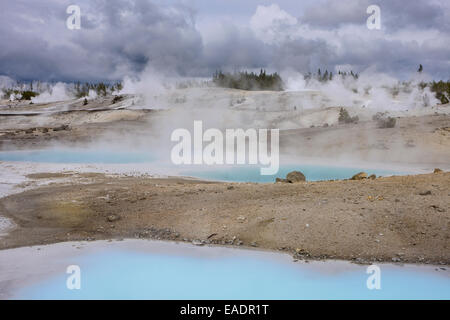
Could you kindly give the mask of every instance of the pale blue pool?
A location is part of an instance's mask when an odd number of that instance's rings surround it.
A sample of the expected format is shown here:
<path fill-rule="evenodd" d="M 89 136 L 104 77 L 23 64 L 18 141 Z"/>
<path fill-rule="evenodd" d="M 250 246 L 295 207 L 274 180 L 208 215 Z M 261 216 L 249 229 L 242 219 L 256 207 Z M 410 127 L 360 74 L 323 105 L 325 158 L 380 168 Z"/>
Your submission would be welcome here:
<path fill-rule="evenodd" d="M 252 165 L 216 166 L 212 167 L 204 165 L 196 165 L 179 167 L 175 166 L 168 160 L 163 161 L 157 157 L 150 151 L 138 151 L 106 149 L 63 149 L 53 149 L 29 151 L 6 151 L 0 152 L 0 161 L 31 162 L 49 163 L 102 164 L 150 164 L 155 167 L 161 165 L 173 172 L 178 172 L 179 175 L 211 180 L 233 182 L 246 182 L 269 183 L 274 182 L 277 177 L 284 178 L 290 172 L 296 170 L 304 173 L 308 181 L 347 179 L 351 177 L 355 174 L 362 171 L 379 176 L 408 174 L 404 172 L 364 168 L 341 167 L 333 165 L 328 166 L 318 165 L 292 164 L 281 164 L 277 175 L 260 175 L 260 166 Z"/>
<path fill-rule="evenodd" d="M 154 161 L 155 157 L 150 152 L 113 150 L 92 149 L 50 149 L 46 150 L 26 151 L 6 151 L 0 152 L 0 161 L 9 161 L 51 163 L 99 163 L 110 164 L 133 163 L 144 163 Z"/>
<path fill-rule="evenodd" d="M 76 259 L 81 269 L 81 290 L 68 290 L 66 286 L 67 275 L 63 270 L 58 274 L 19 291 L 15 297 L 21 299 L 211 299 L 450 299 L 450 278 L 446 272 L 432 271 L 424 272 L 401 266 L 381 266 L 381 290 L 368 290 L 366 284 L 367 277 L 366 270 L 367 266 L 354 266 L 348 271 L 333 272 L 333 262 L 319 262 L 330 264 L 329 272 L 318 271 L 304 263 L 294 263 L 288 260 L 281 261 L 261 256 L 217 256 L 209 257 L 138 252 L 123 250 L 108 250 L 98 254 L 88 254 Z"/>
<path fill-rule="evenodd" d="M 362 171 L 379 176 L 396 175 L 403 175 L 408 173 L 403 172 L 365 168 L 357 168 L 333 166 L 323 166 L 296 164 L 288 164 L 284 165 L 280 165 L 279 172 L 275 175 L 260 175 L 260 167 L 254 166 L 236 166 L 220 168 L 204 168 L 192 169 L 183 171 L 183 175 L 186 175 L 198 178 L 212 180 L 232 182 L 246 182 L 269 183 L 274 182 L 276 178 L 285 178 L 288 173 L 292 171 L 301 171 L 305 176 L 307 181 L 334 180 L 347 179 Z"/>

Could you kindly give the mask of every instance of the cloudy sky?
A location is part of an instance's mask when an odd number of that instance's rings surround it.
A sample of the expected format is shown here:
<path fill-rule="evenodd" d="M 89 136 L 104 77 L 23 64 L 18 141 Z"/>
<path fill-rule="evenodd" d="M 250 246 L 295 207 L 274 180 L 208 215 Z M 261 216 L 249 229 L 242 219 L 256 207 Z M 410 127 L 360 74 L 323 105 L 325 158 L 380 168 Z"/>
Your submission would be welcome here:
<path fill-rule="evenodd" d="M 0 5 L 0 74 L 22 80 L 32 79 L 74 81 L 116 80 L 128 75 L 137 75 L 147 67 L 167 74 L 194 77 L 210 76 L 216 69 L 233 70 L 266 68 L 270 71 L 294 70 L 304 73 L 320 68 L 329 70 L 350 69 L 360 72 L 367 69 L 391 74 L 399 78 L 407 78 L 421 64 L 434 79 L 450 80 L 450 0 L 419 0 L 415 1 L 393 0 L 272 0 L 26 0 L 1 0 Z M 69 5 L 78 5 L 81 10 L 81 30 L 69 30 L 66 26 L 67 15 L 66 10 Z M 367 6 L 377 4 L 381 10 L 381 30 L 368 30 L 366 23 L 368 17 Z"/>

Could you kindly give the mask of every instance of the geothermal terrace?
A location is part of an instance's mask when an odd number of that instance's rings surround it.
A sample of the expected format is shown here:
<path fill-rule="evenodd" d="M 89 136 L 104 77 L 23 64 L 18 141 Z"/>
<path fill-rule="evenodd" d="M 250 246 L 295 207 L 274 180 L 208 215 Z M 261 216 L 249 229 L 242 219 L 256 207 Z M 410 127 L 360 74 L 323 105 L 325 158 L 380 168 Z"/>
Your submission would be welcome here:
<path fill-rule="evenodd" d="M 115 150 L 95 163 L 84 163 L 80 160 L 55 163 L 45 157 L 39 161 L 20 161 L 4 156 L 0 164 L 0 218 L 1 249 L 66 241 L 134 238 L 157 239 L 189 242 L 199 245 L 213 244 L 285 251 L 300 259 L 344 259 L 362 263 L 381 261 L 429 263 L 449 265 L 450 177 L 450 105 L 440 105 L 418 108 L 392 108 L 388 111 L 371 108 L 364 104 L 345 106 L 350 118 L 357 115 L 358 121 L 339 122 L 342 105 L 333 105 L 317 91 L 291 92 L 254 92 L 215 88 L 185 88 L 150 97 L 144 104 L 139 95 L 107 96 L 89 100 L 86 105 L 83 99 L 42 103 L 0 101 L 0 153 L 68 149 Z M 360 180 L 309 181 L 294 183 L 275 183 L 275 175 L 271 183 L 228 182 L 194 178 L 180 173 L 168 164 L 171 147 L 170 134 L 175 128 L 191 128 L 196 119 L 202 119 L 205 127 L 219 128 L 280 128 L 280 157 L 295 163 L 303 163 L 360 168 L 378 168 L 399 174 Z M 140 161 L 140 165 L 108 161 L 119 153 L 130 154 L 143 152 L 158 159 L 160 163 Z M 387 128 L 379 125 L 379 117 L 391 117 L 397 119 L 394 127 Z"/>

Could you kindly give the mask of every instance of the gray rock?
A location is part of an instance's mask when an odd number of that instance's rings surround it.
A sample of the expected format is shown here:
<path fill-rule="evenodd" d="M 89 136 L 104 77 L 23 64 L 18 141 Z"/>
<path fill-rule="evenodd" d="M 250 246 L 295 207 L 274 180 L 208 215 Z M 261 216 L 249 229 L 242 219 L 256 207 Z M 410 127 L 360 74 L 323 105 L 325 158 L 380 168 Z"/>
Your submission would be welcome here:
<path fill-rule="evenodd" d="M 199 246 L 201 246 L 205 244 L 200 240 L 196 240 L 198 239 L 192 241 L 193 246 L 194 245 Z"/>
<path fill-rule="evenodd" d="M 306 181 L 306 179 L 302 172 L 297 171 L 293 171 L 289 173 L 288 173 L 286 177 L 286 179 L 278 178 L 276 178 L 275 182 L 278 183 L 295 183 L 302 182 Z"/>
<path fill-rule="evenodd" d="M 288 173 L 286 177 L 286 179 L 289 183 L 293 183 L 302 182 L 306 181 L 304 174 L 298 171 L 293 171 L 289 173 Z"/>

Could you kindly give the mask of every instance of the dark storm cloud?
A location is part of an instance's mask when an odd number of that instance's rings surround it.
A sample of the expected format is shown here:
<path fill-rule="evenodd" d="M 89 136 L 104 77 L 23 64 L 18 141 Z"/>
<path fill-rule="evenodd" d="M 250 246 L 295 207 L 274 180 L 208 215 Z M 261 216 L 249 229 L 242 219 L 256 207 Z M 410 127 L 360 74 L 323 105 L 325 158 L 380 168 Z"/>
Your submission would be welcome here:
<path fill-rule="evenodd" d="M 334 66 L 349 65 L 356 71 L 360 72 L 370 67 L 379 72 L 385 72 L 401 78 L 406 78 L 414 72 L 419 64 L 424 64 L 426 72 L 439 79 L 450 79 L 450 48 L 444 44 L 449 41 L 448 22 L 443 21 L 448 12 L 449 5 L 444 2 L 431 2 L 423 1 L 407 2 L 394 0 L 373 2 L 364 0 L 350 0 L 336 1 L 326 0 L 305 9 L 304 14 L 299 17 L 295 26 L 291 25 L 290 29 L 294 30 L 277 49 L 277 55 L 272 63 L 278 66 L 285 65 L 302 72 L 313 71 L 318 67 L 334 69 Z M 381 7 L 381 30 L 368 30 L 366 23 L 368 15 L 366 11 L 367 7 L 375 2 Z M 279 9 L 273 8 L 274 13 Z M 280 16 L 279 12 L 273 16 Z M 268 17 L 262 15 L 260 19 Z"/>
<path fill-rule="evenodd" d="M 306 8 L 300 19 L 301 23 L 305 23 L 314 26 L 329 28 L 336 28 L 344 24 L 352 23 L 357 24 L 365 23 L 367 18 L 366 11 L 367 8 L 370 4 L 368 0 L 347 0 L 341 1 L 325 0 L 320 3 L 320 5 L 316 5 Z"/>
<path fill-rule="evenodd" d="M 375 1 L 371 0 L 343 0 L 339 1 L 333 0 L 324 0 L 319 6 L 319 4 L 306 8 L 303 15 L 300 18 L 301 22 L 320 27 L 329 28 L 337 28 L 346 24 L 364 24 L 369 16 L 366 12 L 369 5 L 379 5 L 381 12 L 381 16 L 383 24 L 387 32 L 409 27 L 420 28 L 430 28 L 445 29 L 449 26 L 445 13 L 450 8 L 444 5 L 444 0 L 442 3 L 429 1 L 380 0 Z"/>
<path fill-rule="evenodd" d="M 20 79 L 63 80 L 113 80 L 140 73 L 148 65 L 161 72 L 190 76 L 208 76 L 218 69 L 270 68 L 280 71 L 287 68 L 303 72 L 314 71 L 319 67 L 332 69 L 337 65 L 350 65 L 358 71 L 374 66 L 377 70 L 394 74 L 405 74 L 421 64 L 434 76 L 445 79 L 450 77 L 450 50 L 445 44 L 449 37 L 449 5 L 444 1 L 417 1 L 383 0 L 375 2 L 381 7 L 382 30 L 372 31 L 366 28 L 368 0 L 341 0 L 309 1 L 307 7 L 288 11 L 286 1 L 270 6 L 271 1 L 263 1 L 264 7 L 257 8 L 257 0 L 252 0 L 253 10 L 246 3 L 245 10 L 232 1 L 226 11 L 226 17 L 222 19 L 217 9 L 212 16 L 204 7 L 214 8 L 216 0 L 198 2 L 200 7 L 195 6 L 196 1 L 130 0 L 16 0 L 0 2 L 0 74 Z M 81 8 L 81 30 L 68 30 L 65 25 L 67 18 L 66 9 L 69 4 L 78 4 Z M 209 24 L 197 24 L 199 14 L 210 19 Z M 238 22 L 232 15 L 240 17 Z"/>
<path fill-rule="evenodd" d="M 120 78 L 126 73 L 141 71 L 147 63 L 181 74 L 189 72 L 195 65 L 202 51 L 202 43 L 201 38 L 193 23 L 191 11 L 181 6 L 162 7 L 147 1 L 140 0 L 132 1 L 105 0 L 83 1 L 79 2 L 82 15 L 81 30 L 68 30 L 65 25 L 67 17 L 66 8 L 70 3 L 66 1 L 47 0 L 41 1 L 3 1 L 0 8 L 2 25 L 0 33 L 0 43 L 4 44 L 0 53 L 0 73 L 14 77 L 26 79 L 88 79 L 109 79 Z"/>
<path fill-rule="evenodd" d="M 289 69 L 293 69 L 305 73 L 310 71 L 314 71 L 318 68 L 325 68 L 332 69 L 332 63 L 336 58 L 332 48 L 322 40 L 315 40 L 301 39 L 291 40 L 293 41 L 286 41 L 283 45 L 275 47 L 274 52 L 273 66 L 278 70 Z"/>
<path fill-rule="evenodd" d="M 240 28 L 231 24 L 225 23 L 220 23 L 214 34 L 214 38 L 209 41 L 205 47 L 203 55 L 204 62 L 210 70 L 225 69 L 232 70 L 246 68 L 258 68 L 262 66 L 266 66 L 270 63 L 272 56 L 272 49 L 268 47 L 260 40 L 256 38 L 252 31 L 247 28 Z"/>

